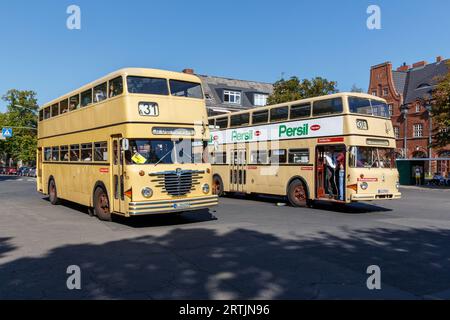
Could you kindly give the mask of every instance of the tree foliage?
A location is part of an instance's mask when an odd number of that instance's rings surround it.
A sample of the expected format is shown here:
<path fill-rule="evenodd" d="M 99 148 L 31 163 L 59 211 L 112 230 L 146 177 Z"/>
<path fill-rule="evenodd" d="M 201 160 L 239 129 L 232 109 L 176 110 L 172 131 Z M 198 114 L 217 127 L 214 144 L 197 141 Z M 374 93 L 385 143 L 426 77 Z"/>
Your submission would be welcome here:
<path fill-rule="evenodd" d="M 434 125 L 434 147 L 443 147 L 450 144 L 450 62 L 448 62 L 449 69 L 449 73 L 445 77 L 441 78 L 436 88 L 433 92 L 433 101 L 432 110 Z"/>
<path fill-rule="evenodd" d="M 13 89 L 7 92 L 2 98 L 7 104 L 7 112 L 0 115 L 0 127 L 13 127 L 14 137 L 0 142 L 0 155 L 4 160 L 11 158 L 16 161 L 21 160 L 28 163 L 35 161 L 35 157 L 37 141 L 37 131 L 30 128 L 37 128 L 37 116 L 38 106 L 35 91 L 24 91 Z"/>
<path fill-rule="evenodd" d="M 321 77 L 317 77 L 310 80 L 306 79 L 301 80 L 297 77 L 291 77 L 289 80 L 281 79 L 274 84 L 274 90 L 273 94 L 269 96 L 268 101 L 269 105 L 314 97 L 330 94 L 338 92 L 337 86 L 337 82 L 328 80 Z"/>

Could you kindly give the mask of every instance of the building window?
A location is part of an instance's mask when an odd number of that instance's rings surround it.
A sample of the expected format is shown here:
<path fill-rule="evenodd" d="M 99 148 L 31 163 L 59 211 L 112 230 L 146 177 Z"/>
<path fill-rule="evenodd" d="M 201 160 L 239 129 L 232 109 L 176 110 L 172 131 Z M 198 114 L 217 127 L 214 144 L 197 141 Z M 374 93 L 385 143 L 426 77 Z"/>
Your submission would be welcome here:
<path fill-rule="evenodd" d="M 377 96 L 377 91 L 375 90 L 373 90 L 372 93 L 373 96 Z"/>
<path fill-rule="evenodd" d="M 399 139 L 400 136 L 399 127 L 394 127 L 394 134 L 396 139 Z"/>
<path fill-rule="evenodd" d="M 264 94 L 254 94 L 254 105 L 257 106 L 265 106 L 267 105 L 267 101 L 268 95 Z"/>
<path fill-rule="evenodd" d="M 388 106 L 389 116 L 392 117 L 393 113 L 393 105 L 392 104 L 388 104 Z"/>
<path fill-rule="evenodd" d="M 387 88 L 383 88 L 383 96 L 388 96 L 389 93 L 389 89 Z"/>
<path fill-rule="evenodd" d="M 413 133 L 414 137 L 423 137 L 423 124 L 415 124 L 413 127 Z"/>
<path fill-rule="evenodd" d="M 418 103 L 415 108 L 415 112 L 418 113 L 421 111 L 421 107 Z"/>
<path fill-rule="evenodd" d="M 225 103 L 236 104 L 241 104 L 241 92 L 235 91 L 231 91 L 228 90 L 224 91 L 224 99 L 223 99 Z"/>

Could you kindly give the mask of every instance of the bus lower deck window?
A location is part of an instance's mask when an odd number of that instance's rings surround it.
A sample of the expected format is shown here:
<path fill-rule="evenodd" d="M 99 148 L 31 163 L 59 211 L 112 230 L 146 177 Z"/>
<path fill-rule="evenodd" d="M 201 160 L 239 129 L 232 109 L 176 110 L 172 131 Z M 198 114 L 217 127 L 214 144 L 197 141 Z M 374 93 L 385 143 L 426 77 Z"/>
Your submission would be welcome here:
<path fill-rule="evenodd" d="M 66 162 L 69 160 L 69 153 L 68 146 L 61 146 L 60 149 L 60 160 Z"/>
<path fill-rule="evenodd" d="M 59 152 L 59 147 L 53 147 L 52 150 L 52 161 L 60 161 Z"/>
<path fill-rule="evenodd" d="M 92 160 L 92 143 L 88 143 L 90 144 L 82 144 L 81 147 L 81 160 L 87 162 L 93 161 Z"/>
<path fill-rule="evenodd" d="M 103 162 L 104 161 L 108 161 L 108 155 L 107 146 L 107 142 L 96 142 L 94 145 L 94 161 L 99 161 Z"/>
<path fill-rule="evenodd" d="M 74 161 L 76 162 L 80 160 L 80 150 L 79 145 L 71 145 L 70 148 L 70 161 Z"/>

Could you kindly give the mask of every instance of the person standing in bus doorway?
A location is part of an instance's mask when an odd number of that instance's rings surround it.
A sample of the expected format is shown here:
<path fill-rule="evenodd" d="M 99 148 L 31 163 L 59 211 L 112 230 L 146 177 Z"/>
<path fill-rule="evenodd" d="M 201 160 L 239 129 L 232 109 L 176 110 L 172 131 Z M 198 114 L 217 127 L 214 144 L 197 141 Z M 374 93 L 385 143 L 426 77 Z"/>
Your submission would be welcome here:
<path fill-rule="evenodd" d="M 328 195 L 330 198 L 335 196 L 337 194 L 333 191 L 337 189 L 336 180 L 335 171 L 336 173 L 336 168 L 337 166 L 334 158 L 332 154 L 331 156 L 328 154 L 326 152 L 324 156 L 326 168 L 326 188 Z"/>
<path fill-rule="evenodd" d="M 338 171 L 339 177 L 339 197 L 338 195 L 339 200 L 344 201 L 344 191 L 345 171 L 345 153 L 343 152 L 341 152 L 337 155 L 336 160 L 338 165 L 339 173 Z"/>
<path fill-rule="evenodd" d="M 416 186 L 420 186 L 421 184 L 421 171 L 420 167 L 417 166 L 415 169 L 415 174 Z"/>

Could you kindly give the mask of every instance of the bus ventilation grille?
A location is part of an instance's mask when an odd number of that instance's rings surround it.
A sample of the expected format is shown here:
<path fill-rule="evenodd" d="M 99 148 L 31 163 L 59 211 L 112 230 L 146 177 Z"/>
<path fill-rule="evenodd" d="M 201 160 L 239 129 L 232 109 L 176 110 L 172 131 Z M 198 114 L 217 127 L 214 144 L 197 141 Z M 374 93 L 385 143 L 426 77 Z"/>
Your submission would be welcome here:
<path fill-rule="evenodd" d="M 196 186 L 200 185 L 199 181 L 202 177 L 204 171 L 184 170 L 179 169 L 175 171 L 169 171 L 151 174 L 151 176 L 155 176 L 157 178 L 151 181 L 156 183 L 156 187 L 167 193 L 172 196 L 182 196 L 186 195 L 195 190 Z"/>

